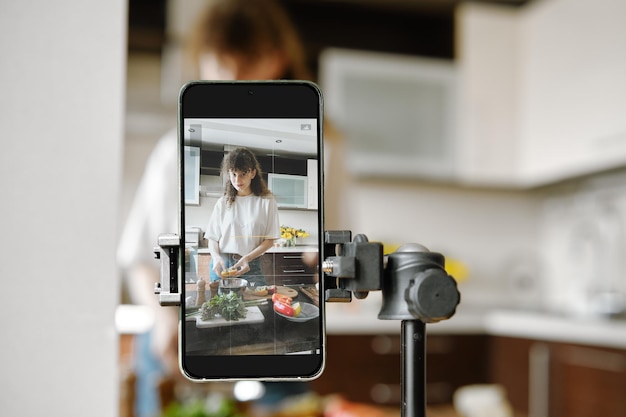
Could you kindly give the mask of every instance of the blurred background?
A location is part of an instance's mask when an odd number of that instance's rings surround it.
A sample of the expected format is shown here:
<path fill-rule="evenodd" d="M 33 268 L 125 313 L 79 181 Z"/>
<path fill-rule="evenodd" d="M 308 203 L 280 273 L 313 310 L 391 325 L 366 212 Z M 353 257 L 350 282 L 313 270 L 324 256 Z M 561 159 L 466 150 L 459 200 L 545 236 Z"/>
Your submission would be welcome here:
<path fill-rule="evenodd" d="M 350 177 L 340 215 L 346 228 L 391 246 L 414 241 L 445 255 L 463 297 L 452 319 L 427 326 L 427 400 L 431 416 L 626 416 L 626 277 L 626 116 L 626 4 L 621 0 L 281 0 L 304 39 L 310 68 L 325 95 L 326 117 L 341 131 L 348 148 L 345 165 Z M 176 97 L 181 84 L 192 76 L 181 47 L 190 23 L 206 3 L 200 0 L 138 0 L 102 2 L 67 0 L 60 2 L 3 2 L 0 7 L 2 119 L 0 136 L 7 151 L 0 154 L 3 206 L 0 227 L 6 234 L 0 273 L 9 295 L 0 306 L 3 334 L 0 415 L 132 415 L 133 340 L 142 327 L 123 326 L 113 318 L 130 302 L 113 254 L 146 160 L 160 137 L 176 126 Z M 376 320 L 381 297 L 371 293 L 367 299 L 328 307 L 328 364 L 324 375 L 310 386 L 313 392 L 323 397 L 335 395 L 397 415 L 400 403 L 400 323 Z M 486 414 L 490 403 L 502 414 Z"/>
<path fill-rule="evenodd" d="M 310 68 L 325 95 L 326 117 L 341 131 L 349 147 L 345 163 L 351 177 L 342 211 L 345 228 L 391 245 L 414 241 L 446 255 L 456 271 L 463 299 L 455 317 L 428 327 L 428 400 L 431 405 L 452 404 L 455 390 L 467 384 L 501 384 L 518 414 L 536 416 L 624 415 L 626 406 L 618 387 L 626 382 L 626 323 L 620 320 L 626 306 L 625 250 L 626 202 L 626 80 L 626 33 L 619 18 L 626 10 L 620 1 L 600 0 L 468 1 L 282 0 L 305 43 Z M 127 108 L 123 204 L 128 203 L 145 158 L 158 137 L 174 125 L 177 88 L 190 74 L 181 49 L 188 25 L 204 3 L 184 1 L 129 1 Z M 356 401 L 393 406 L 400 404 L 398 324 L 377 321 L 380 297 L 371 293 L 367 300 L 328 306 L 329 364 L 324 376 L 312 386 L 321 394 L 341 393 Z"/>

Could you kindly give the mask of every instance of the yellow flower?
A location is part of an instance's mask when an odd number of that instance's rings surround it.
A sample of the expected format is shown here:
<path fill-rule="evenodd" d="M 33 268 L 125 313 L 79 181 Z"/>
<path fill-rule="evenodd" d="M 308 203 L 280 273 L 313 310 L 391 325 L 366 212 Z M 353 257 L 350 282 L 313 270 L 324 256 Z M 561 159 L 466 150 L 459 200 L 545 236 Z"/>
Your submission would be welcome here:
<path fill-rule="evenodd" d="M 293 227 L 290 227 L 282 225 L 284 226 L 280 226 L 281 237 L 286 239 L 290 239 L 300 237 L 308 237 L 310 233 L 308 233 L 302 229 L 297 229 Z"/>

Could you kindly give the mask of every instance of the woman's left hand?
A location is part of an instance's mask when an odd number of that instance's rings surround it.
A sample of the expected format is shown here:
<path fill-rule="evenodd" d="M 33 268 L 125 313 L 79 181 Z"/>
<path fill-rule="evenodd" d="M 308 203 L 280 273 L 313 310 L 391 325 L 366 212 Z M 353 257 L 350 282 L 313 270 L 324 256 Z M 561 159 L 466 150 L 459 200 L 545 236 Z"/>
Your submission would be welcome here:
<path fill-rule="evenodd" d="M 233 268 L 236 268 L 237 274 L 236 272 L 235 276 L 239 276 L 244 274 L 250 271 L 250 267 L 248 261 L 243 257 L 239 259 L 239 260 L 234 266 L 233 264 Z"/>

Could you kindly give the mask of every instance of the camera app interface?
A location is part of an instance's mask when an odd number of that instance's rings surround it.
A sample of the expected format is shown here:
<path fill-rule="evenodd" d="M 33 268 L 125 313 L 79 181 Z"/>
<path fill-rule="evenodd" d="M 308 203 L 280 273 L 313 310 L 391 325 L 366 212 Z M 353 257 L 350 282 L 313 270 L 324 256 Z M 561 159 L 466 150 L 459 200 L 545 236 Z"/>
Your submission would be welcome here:
<path fill-rule="evenodd" d="M 184 254 L 185 316 L 184 321 L 185 355 L 253 355 L 320 354 L 322 326 L 320 316 L 318 274 L 320 234 L 318 173 L 319 153 L 318 122 L 314 119 L 188 119 L 183 120 L 184 146 Z"/>

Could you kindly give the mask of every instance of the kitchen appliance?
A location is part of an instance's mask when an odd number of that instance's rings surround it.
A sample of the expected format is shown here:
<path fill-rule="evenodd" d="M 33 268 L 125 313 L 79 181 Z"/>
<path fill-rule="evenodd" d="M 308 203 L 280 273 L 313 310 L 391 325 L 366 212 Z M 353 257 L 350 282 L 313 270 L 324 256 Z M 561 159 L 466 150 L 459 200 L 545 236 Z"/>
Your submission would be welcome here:
<path fill-rule="evenodd" d="M 185 231 L 185 277 L 186 283 L 194 283 L 198 281 L 198 249 L 202 236 L 202 229 L 198 227 L 187 227 Z"/>

